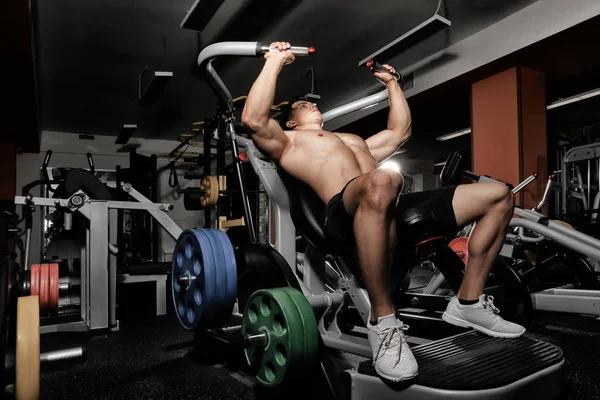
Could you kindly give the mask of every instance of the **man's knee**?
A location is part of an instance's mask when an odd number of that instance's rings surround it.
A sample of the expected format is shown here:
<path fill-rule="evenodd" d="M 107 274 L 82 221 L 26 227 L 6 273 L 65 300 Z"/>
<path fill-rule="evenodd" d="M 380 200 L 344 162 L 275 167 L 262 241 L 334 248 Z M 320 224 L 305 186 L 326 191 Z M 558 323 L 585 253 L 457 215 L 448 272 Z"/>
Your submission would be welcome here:
<path fill-rule="evenodd" d="M 504 213 L 512 213 L 514 207 L 515 201 L 515 197 L 511 189 L 507 186 L 503 184 L 495 184 L 491 193 L 490 192 L 492 204 L 495 205 L 498 209 Z"/>
<path fill-rule="evenodd" d="M 402 187 L 403 181 L 402 176 L 396 172 L 384 170 L 376 170 L 366 175 L 361 194 L 360 205 L 374 209 L 383 210 L 389 209 L 390 205 L 395 204 L 399 193 Z"/>

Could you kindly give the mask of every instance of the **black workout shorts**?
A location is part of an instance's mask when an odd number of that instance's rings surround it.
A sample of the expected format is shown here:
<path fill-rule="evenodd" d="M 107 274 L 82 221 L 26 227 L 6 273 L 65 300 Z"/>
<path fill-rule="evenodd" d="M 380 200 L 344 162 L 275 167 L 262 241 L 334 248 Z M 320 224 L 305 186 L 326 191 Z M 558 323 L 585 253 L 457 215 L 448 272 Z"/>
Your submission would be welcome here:
<path fill-rule="evenodd" d="M 457 224 L 452 204 L 456 186 L 451 186 L 443 188 L 401 195 L 398 200 L 397 207 L 397 221 L 401 222 L 404 211 L 410 208 L 415 207 L 423 208 L 433 213 L 436 221 L 440 224 L 443 231 L 450 232 L 456 232 L 460 229 Z M 326 207 L 324 223 L 324 234 L 328 240 L 338 244 L 354 243 L 353 216 L 348 214 L 344 206 L 342 199 L 345 189 L 355 178 L 348 182 L 341 192 L 333 197 L 328 203 Z"/>

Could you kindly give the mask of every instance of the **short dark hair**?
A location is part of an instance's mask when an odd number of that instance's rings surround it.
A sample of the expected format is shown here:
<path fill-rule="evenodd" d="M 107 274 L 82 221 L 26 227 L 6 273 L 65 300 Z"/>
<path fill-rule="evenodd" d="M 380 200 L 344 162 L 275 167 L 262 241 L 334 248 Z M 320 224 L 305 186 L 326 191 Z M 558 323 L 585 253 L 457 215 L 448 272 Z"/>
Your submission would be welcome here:
<path fill-rule="evenodd" d="M 282 129 L 286 130 L 287 128 L 286 124 L 289 120 L 292 114 L 292 108 L 293 104 L 299 101 L 311 101 L 304 95 L 296 95 L 289 100 L 287 104 L 281 107 L 281 111 L 276 117 Z"/>

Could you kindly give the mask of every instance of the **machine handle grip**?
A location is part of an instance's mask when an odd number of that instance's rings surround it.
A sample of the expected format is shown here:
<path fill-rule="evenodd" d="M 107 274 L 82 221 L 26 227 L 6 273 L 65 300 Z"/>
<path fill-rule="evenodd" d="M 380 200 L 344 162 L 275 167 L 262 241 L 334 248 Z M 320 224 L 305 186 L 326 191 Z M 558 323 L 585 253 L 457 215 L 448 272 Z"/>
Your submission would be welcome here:
<path fill-rule="evenodd" d="M 307 56 L 314 55 L 316 51 L 315 47 L 292 46 L 287 50 L 296 56 Z M 257 46 L 257 55 L 264 54 L 268 52 L 276 52 L 280 51 L 275 47 L 272 47 L 268 45 L 264 45 L 259 43 Z"/>
<path fill-rule="evenodd" d="M 49 163 L 52 153 L 51 149 L 50 151 L 49 149 L 46 153 L 43 163 L 42 167 L 44 170 L 48 167 Z"/>
<path fill-rule="evenodd" d="M 95 168 L 92 156 L 92 154 L 88 152 L 89 153 L 86 153 L 87 158 L 90 170 L 90 171 L 93 175 L 95 172 Z"/>
<path fill-rule="evenodd" d="M 369 59 L 364 65 L 368 68 L 375 72 L 386 72 L 392 74 L 398 82 L 399 81 L 402 85 L 404 82 L 401 73 L 397 72 L 393 73 L 393 74 L 389 71 L 381 64 L 372 59 Z"/>

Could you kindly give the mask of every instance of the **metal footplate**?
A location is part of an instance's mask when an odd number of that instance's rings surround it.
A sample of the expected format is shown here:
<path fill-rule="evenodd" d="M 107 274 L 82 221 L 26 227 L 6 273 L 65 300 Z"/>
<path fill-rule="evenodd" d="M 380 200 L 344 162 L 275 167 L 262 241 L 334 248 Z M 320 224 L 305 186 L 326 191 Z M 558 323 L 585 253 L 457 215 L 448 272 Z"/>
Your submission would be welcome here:
<path fill-rule="evenodd" d="M 358 370 L 348 371 L 351 381 L 351 399 L 376 399 L 380 400 L 393 399 L 411 400 L 452 399 L 552 399 L 560 396 L 563 382 L 562 371 L 564 363 L 562 350 L 554 345 L 526 337 L 515 339 L 502 339 L 489 337 L 473 331 L 417 346 L 412 349 L 419 366 L 419 375 L 415 382 L 407 383 L 385 383 L 378 377 L 369 360 L 360 364 Z"/>

